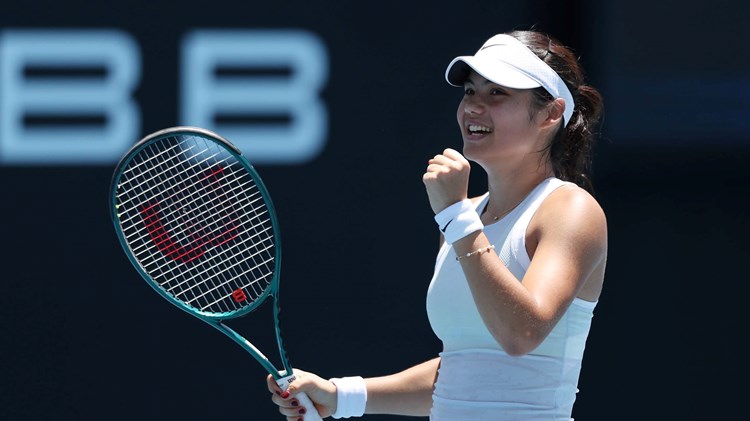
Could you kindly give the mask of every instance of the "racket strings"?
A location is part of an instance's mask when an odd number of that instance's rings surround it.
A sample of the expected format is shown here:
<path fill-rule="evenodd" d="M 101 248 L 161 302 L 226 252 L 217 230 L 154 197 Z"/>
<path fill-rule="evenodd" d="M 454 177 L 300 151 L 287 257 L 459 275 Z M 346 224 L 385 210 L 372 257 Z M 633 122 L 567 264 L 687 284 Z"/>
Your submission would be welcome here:
<path fill-rule="evenodd" d="M 229 262 L 240 257 L 245 258 L 253 258 L 267 252 L 274 244 L 270 244 L 266 247 L 257 251 L 257 253 L 247 256 L 240 252 L 235 253 L 231 256 L 223 256 L 221 261 L 209 267 L 205 268 L 199 272 L 194 272 L 192 276 L 183 280 L 177 284 L 168 288 L 168 281 L 161 284 L 170 292 L 178 297 L 193 289 L 207 283 L 199 279 L 204 278 L 216 269 L 224 270 L 233 269 L 244 265 L 242 261 L 236 261 L 229 267 L 224 266 Z M 224 284 L 238 279 L 241 275 L 260 268 L 264 265 L 273 261 L 272 257 L 266 257 L 263 261 L 239 274 L 233 278 L 227 280 Z M 255 285 L 259 280 L 255 279 L 249 285 Z M 193 300 L 186 300 L 189 304 Z M 179 292 L 174 291 L 179 288 Z M 262 277 L 265 278 L 265 273 Z"/>
<path fill-rule="evenodd" d="M 208 288 L 205 292 L 201 293 L 195 293 L 195 298 L 205 298 L 209 299 L 216 296 L 215 292 L 223 287 L 225 283 L 213 288 Z M 222 272 L 230 271 L 235 271 L 235 267 L 238 262 L 236 262 L 229 266 L 223 265 Z M 220 294 L 220 298 L 211 302 L 211 304 L 215 304 L 216 302 L 221 300 L 225 294 Z M 218 265 L 214 265 L 214 267 L 209 268 L 214 271 Z M 195 292 L 195 288 L 191 288 L 188 292 Z M 192 305 L 194 300 L 188 300 Z M 206 305 L 201 308 L 207 307 Z M 235 275 L 234 278 L 238 278 Z M 192 281 L 189 278 L 188 281 Z M 227 292 L 226 290 L 222 292 Z M 183 296 L 179 298 L 184 298 Z M 200 243 L 197 245 L 200 246 Z"/>
<path fill-rule="evenodd" d="M 153 195 L 146 199 L 140 198 L 144 203 L 138 205 L 140 212 L 122 220 L 123 225 L 130 223 L 133 229 L 131 233 L 126 235 L 126 239 L 132 240 L 132 236 L 142 235 L 142 231 L 136 230 L 137 226 L 133 224 L 133 219 L 143 217 L 147 220 L 146 227 L 149 234 L 158 234 L 153 238 L 154 244 L 158 247 L 169 241 L 172 237 L 176 237 L 178 242 L 185 239 L 185 235 L 189 233 L 194 236 L 193 228 L 190 219 L 198 219 L 205 216 L 201 214 L 185 215 L 185 209 L 199 201 L 204 201 L 211 191 L 195 187 L 203 182 L 208 177 L 192 177 L 195 179 L 192 184 L 185 184 L 184 173 L 180 175 L 183 179 L 179 180 L 174 175 L 169 178 L 164 178 L 165 173 L 176 167 L 172 166 L 151 177 L 151 181 L 157 177 L 163 180 L 158 186 L 168 186 L 166 191 L 171 193 L 163 199 L 159 199 L 157 195 Z M 158 216 L 157 205 L 164 202 L 171 203 L 171 211 Z M 176 223 L 177 227 L 153 227 L 157 224 L 162 225 L 164 221 Z M 140 249 L 152 244 L 144 242 L 141 247 L 134 248 L 133 251 L 137 254 Z M 192 200 L 186 202 L 182 199 L 174 200 L 179 195 Z M 216 209 L 207 209 L 202 212 L 210 216 L 209 212 L 215 212 Z M 174 186 L 183 186 L 180 190 L 172 191 Z M 130 200 L 124 200 L 120 206 L 127 204 Z M 194 165 L 182 171 L 186 171 L 196 166 Z M 142 183 L 134 185 L 136 189 Z M 222 205 L 230 199 L 218 204 Z M 196 155 L 187 158 L 194 159 Z M 221 181 L 215 180 L 211 184 Z M 211 187 L 210 183 L 205 187 Z M 140 192 L 141 196 L 146 192 Z M 190 193 L 185 195 L 186 190 Z M 181 223 L 186 218 L 185 223 Z"/>
<path fill-rule="evenodd" d="M 163 219 L 170 221 L 175 220 L 175 214 L 183 212 L 185 208 L 198 202 L 206 199 L 207 193 L 202 196 L 196 196 L 189 202 L 187 202 L 178 207 L 174 207 L 170 212 L 163 215 Z M 171 232 L 174 236 L 179 237 L 184 236 L 187 232 L 189 228 L 185 225 L 181 225 Z M 207 208 L 200 213 L 193 215 L 193 218 L 204 218 L 210 216 L 209 212 L 214 210 Z M 220 202 L 216 205 L 228 205 L 232 198 L 227 198 Z M 255 202 L 263 199 L 259 196 L 245 205 L 254 205 Z M 142 235 L 139 231 L 134 231 L 130 234 L 125 236 L 127 237 Z M 241 187 L 250 188 L 252 185 L 249 181 L 239 186 Z M 138 254 L 139 249 L 133 249 L 134 253 Z M 153 225 L 153 223 L 148 223 L 147 228 Z M 259 195 L 256 191 L 255 195 Z M 238 205 L 243 205 L 242 202 Z"/>
<path fill-rule="evenodd" d="M 163 165 L 167 165 L 175 157 L 167 158 L 162 162 L 157 162 L 155 166 L 150 167 L 146 166 L 150 160 L 157 158 L 163 159 L 163 155 L 173 151 L 176 147 L 172 147 L 156 154 L 136 166 L 130 168 L 125 172 L 123 172 L 123 176 L 128 172 L 138 169 L 146 169 L 142 173 L 135 175 L 133 179 L 135 183 L 127 189 L 124 189 L 126 185 L 130 184 L 130 181 L 123 182 L 117 188 L 126 190 L 116 196 L 119 198 L 123 196 L 130 190 L 142 189 L 145 186 L 150 186 L 148 189 L 140 191 L 141 195 L 145 194 L 158 188 L 163 183 L 162 181 L 154 182 L 158 177 L 162 177 L 164 173 L 173 169 L 177 166 L 185 163 L 179 160 L 176 165 L 171 167 L 167 167 L 159 172 L 152 176 L 144 176 L 142 175 L 156 170 Z M 125 200 L 120 205 L 127 205 L 130 200 Z M 186 152 L 194 148 L 191 146 L 183 151 Z M 152 149 L 153 145 L 149 145 L 148 149 Z M 204 153 L 206 151 L 200 151 L 198 154 Z M 194 158 L 198 155 L 195 155 L 189 158 Z"/>
<path fill-rule="evenodd" d="M 154 274 L 167 276 L 170 269 L 171 271 L 170 264 L 171 260 L 158 255 L 152 259 L 154 264 L 159 266 L 151 267 L 150 272 Z M 255 239 L 256 235 L 253 235 L 242 241 L 242 245 L 249 243 L 251 246 L 266 242 L 271 242 L 273 238 L 267 237 L 259 239 L 261 240 Z M 138 257 L 146 254 L 150 257 L 153 256 L 153 249 L 147 249 L 140 253 Z M 252 233 L 253 232 L 249 229 L 239 233 L 239 235 Z M 269 230 L 271 228 L 266 227 L 257 233 L 263 233 Z M 228 249 L 216 255 L 219 256 L 230 250 Z M 166 280 L 163 284 L 169 284 L 172 280 Z M 258 224 L 261 225 L 268 221 L 263 220 Z M 207 263 L 201 262 L 198 267 L 206 264 Z M 236 254 L 241 254 L 241 251 Z"/>
<path fill-rule="evenodd" d="M 133 160 L 122 175 L 117 194 L 118 212 L 126 241 L 144 269 L 166 291 L 194 308 L 218 313 L 235 311 L 263 296 L 271 280 L 275 266 L 275 243 L 273 226 L 264 200 L 251 175 L 232 155 L 210 142 L 192 137 L 186 139 L 175 136 L 147 146 L 143 150 L 143 156 Z"/>
<path fill-rule="evenodd" d="M 172 170 L 176 167 L 168 167 L 163 171 L 154 175 L 151 179 L 139 183 L 131 187 L 131 189 L 136 189 L 149 184 L 153 185 L 149 189 L 142 191 L 141 195 L 152 192 L 162 186 L 167 185 L 171 187 L 175 184 L 171 184 L 179 177 L 180 179 L 184 177 L 184 173 L 178 173 L 167 179 L 161 178 L 159 182 L 154 183 L 154 179 L 161 177 L 168 171 Z M 202 179 L 196 179 L 192 185 L 185 185 L 179 190 L 172 192 L 170 196 L 165 197 L 164 200 L 168 200 L 185 192 L 186 191 L 190 191 L 195 188 L 196 184 L 200 183 Z M 204 163 L 209 159 L 216 155 L 207 158 L 202 161 L 192 165 L 191 167 L 181 170 L 186 171 L 199 166 Z M 157 191 L 151 199 L 154 199 L 162 194 L 163 192 Z M 127 205 L 130 200 L 126 200 L 121 203 L 121 205 Z M 187 159 L 194 159 L 197 155 L 193 155 Z"/>

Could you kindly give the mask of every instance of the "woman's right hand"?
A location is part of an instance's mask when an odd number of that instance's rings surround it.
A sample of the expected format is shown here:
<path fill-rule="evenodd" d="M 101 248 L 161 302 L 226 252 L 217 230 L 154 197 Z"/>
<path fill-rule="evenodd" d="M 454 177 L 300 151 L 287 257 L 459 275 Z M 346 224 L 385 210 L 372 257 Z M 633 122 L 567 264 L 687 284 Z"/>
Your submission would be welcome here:
<path fill-rule="evenodd" d="M 469 162 L 462 154 L 455 150 L 448 148 L 441 153 L 437 155 L 428 161 L 428 165 L 423 176 L 423 180 L 431 207 L 434 213 L 437 214 L 449 206 L 455 203 L 467 198 L 468 192 L 468 185 L 471 166 Z"/>
<path fill-rule="evenodd" d="M 286 391 L 282 391 L 270 374 L 267 378 L 268 389 L 272 394 L 272 400 L 279 408 L 279 412 L 283 415 L 290 421 L 298 421 L 310 409 L 300 406 L 300 401 L 294 397 L 303 391 L 314 403 L 318 412 L 322 418 L 326 418 L 335 412 L 337 407 L 337 391 L 336 387 L 333 383 L 314 374 L 295 369 L 294 373 L 297 377 Z"/>

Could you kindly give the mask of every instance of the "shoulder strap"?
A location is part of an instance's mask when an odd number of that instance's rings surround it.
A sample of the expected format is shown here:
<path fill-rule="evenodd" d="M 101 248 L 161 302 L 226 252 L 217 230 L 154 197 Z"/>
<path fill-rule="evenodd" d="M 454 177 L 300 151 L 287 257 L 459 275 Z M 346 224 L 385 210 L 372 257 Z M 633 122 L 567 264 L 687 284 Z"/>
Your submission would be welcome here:
<path fill-rule="evenodd" d="M 525 243 L 526 232 L 530 221 L 544 200 L 556 189 L 568 183 L 556 178 L 548 178 L 533 190 L 525 204 L 523 212 L 514 225 L 510 234 L 510 251 L 517 262 L 520 264 L 524 271 L 527 270 L 530 263 L 530 259 L 526 250 Z"/>

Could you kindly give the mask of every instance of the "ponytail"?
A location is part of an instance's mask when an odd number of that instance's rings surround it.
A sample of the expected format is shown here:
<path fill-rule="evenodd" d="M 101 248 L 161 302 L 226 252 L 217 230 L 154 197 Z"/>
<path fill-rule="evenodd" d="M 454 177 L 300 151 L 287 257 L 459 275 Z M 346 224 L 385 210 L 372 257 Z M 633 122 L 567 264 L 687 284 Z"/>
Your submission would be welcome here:
<path fill-rule="evenodd" d="M 560 125 L 557 132 L 543 152 L 548 155 L 556 177 L 574 183 L 593 194 L 593 185 L 590 178 L 592 154 L 596 138 L 596 130 L 601 114 L 603 106 L 601 94 L 593 87 L 585 84 L 583 71 L 572 51 L 550 36 L 536 31 L 513 31 L 510 35 L 518 39 L 560 75 L 574 96 L 575 108 L 570 120 L 566 126 Z M 535 88 L 534 93 L 534 105 L 541 108 L 555 99 L 543 88 Z"/>

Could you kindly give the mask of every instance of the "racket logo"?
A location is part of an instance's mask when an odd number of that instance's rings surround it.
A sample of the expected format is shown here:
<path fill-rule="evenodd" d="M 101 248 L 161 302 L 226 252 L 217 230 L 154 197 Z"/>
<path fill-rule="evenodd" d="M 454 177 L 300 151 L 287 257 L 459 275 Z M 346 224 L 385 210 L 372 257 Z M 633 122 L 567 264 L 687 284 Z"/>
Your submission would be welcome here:
<path fill-rule="evenodd" d="M 240 288 L 239 288 L 232 292 L 232 297 L 237 303 L 241 303 L 247 300 L 247 296 L 244 291 Z"/>
<path fill-rule="evenodd" d="M 186 211 L 180 204 L 180 199 L 174 200 L 171 206 L 178 209 L 179 216 L 176 221 L 170 221 L 175 225 L 189 238 L 188 244 L 183 244 L 176 240 L 169 232 L 159 212 L 162 203 L 154 199 L 140 206 L 140 212 L 151 241 L 164 255 L 179 263 L 188 263 L 204 255 L 205 251 L 208 247 L 216 247 L 228 242 L 237 237 L 239 226 L 235 223 L 237 219 L 235 212 L 227 203 L 226 194 L 222 181 L 224 168 L 219 165 L 217 168 L 206 171 L 198 181 L 203 188 L 206 195 L 205 206 L 211 206 L 215 212 L 221 215 L 217 222 L 211 222 L 209 226 L 201 227 L 201 221 L 194 220 L 190 211 Z M 175 211 L 167 211 L 166 214 L 175 214 Z M 187 196 L 186 200 L 192 200 L 192 196 Z"/>

